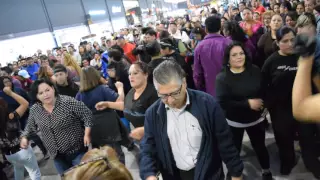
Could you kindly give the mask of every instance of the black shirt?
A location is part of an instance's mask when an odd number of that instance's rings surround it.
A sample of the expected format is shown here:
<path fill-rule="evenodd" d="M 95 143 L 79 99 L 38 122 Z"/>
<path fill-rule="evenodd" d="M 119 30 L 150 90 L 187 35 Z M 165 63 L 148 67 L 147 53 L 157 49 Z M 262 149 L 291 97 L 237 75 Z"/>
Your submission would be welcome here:
<path fill-rule="evenodd" d="M 140 96 L 138 99 L 134 100 L 135 89 L 133 88 L 129 91 L 125 98 L 124 104 L 125 108 L 124 109 L 124 114 L 125 118 L 129 120 L 133 125 L 135 127 L 140 127 L 144 126 L 145 113 L 149 106 L 150 107 L 158 98 L 157 93 L 153 85 L 148 83 L 144 91 Z"/>
<path fill-rule="evenodd" d="M 261 73 L 259 68 L 253 65 L 250 65 L 241 73 L 236 74 L 231 72 L 229 68 L 227 68 L 218 74 L 216 81 L 216 92 L 218 101 L 221 106 L 225 112 L 226 118 L 232 121 L 242 123 L 250 123 L 255 121 L 259 119 L 261 115 L 261 111 L 255 111 L 251 109 L 249 104 L 248 99 L 262 98 L 261 87 Z"/>
<path fill-rule="evenodd" d="M 73 97 L 77 97 L 76 96 L 79 90 L 79 86 L 72 82 L 68 82 L 68 85 L 66 86 L 61 86 L 57 84 L 57 87 L 59 94 Z"/>
<path fill-rule="evenodd" d="M 254 61 L 258 61 L 257 64 L 259 67 L 262 67 L 266 59 L 272 55 L 276 50 L 277 52 L 277 47 L 275 43 L 276 39 L 273 39 L 271 33 L 272 32 L 268 32 L 264 34 L 263 34 L 259 40 L 258 43 L 258 48 L 260 55 L 259 59 L 258 59 Z"/>
<path fill-rule="evenodd" d="M 284 105 L 291 106 L 292 98 L 292 91 L 293 85 L 297 70 L 297 66 L 298 56 L 296 55 L 290 55 L 286 56 L 280 55 L 278 51 L 270 56 L 266 61 L 262 69 L 262 82 L 263 88 L 265 92 L 265 99 L 268 105 L 271 106 L 275 104 L 279 104 Z"/>

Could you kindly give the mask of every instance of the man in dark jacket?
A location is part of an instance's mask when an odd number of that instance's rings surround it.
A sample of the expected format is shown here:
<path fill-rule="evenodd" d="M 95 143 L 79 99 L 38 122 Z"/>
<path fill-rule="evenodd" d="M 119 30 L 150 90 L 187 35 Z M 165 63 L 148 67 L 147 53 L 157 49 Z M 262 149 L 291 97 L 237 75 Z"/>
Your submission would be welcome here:
<path fill-rule="evenodd" d="M 75 83 L 68 79 L 68 73 L 66 67 L 60 64 L 61 65 L 57 65 L 54 69 L 54 75 L 56 79 L 56 85 L 59 92 L 59 94 L 74 97 L 76 96 L 79 90 L 79 86 L 75 84 Z"/>
<path fill-rule="evenodd" d="M 144 127 L 144 136 L 141 142 L 141 150 L 140 173 L 142 179 L 151 180 L 156 180 L 156 175 L 159 170 L 164 180 L 220 180 L 224 179 L 222 164 L 223 159 L 233 180 L 242 180 L 243 165 L 236 148 L 233 143 L 230 131 L 222 110 L 213 97 L 208 94 L 198 91 L 192 90 L 187 88 L 186 81 L 183 70 L 178 64 L 173 61 L 164 61 L 153 71 L 153 78 L 154 84 L 160 98 L 147 110 Z"/>

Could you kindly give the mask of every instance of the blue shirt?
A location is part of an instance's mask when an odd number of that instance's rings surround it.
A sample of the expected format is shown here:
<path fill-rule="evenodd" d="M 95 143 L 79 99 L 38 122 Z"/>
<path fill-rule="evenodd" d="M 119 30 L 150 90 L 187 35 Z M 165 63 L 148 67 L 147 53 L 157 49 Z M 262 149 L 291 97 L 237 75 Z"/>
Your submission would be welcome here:
<path fill-rule="evenodd" d="M 104 85 L 99 85 L 93 89 L 85 92 L 80 92 L 76 95 L 76 99 L 83 102 L 90 110 L 95 110 L 95 106 L 98 102 L 105 101 L 109 101 L 114 102 L 117 100 L 118 96 L 119 95 L 108 87 Z"/>
<path fill-rule="evenodd" d="M 34 81 L 38 78 L 37 77 L 36 73 L 37 73 L 39 69 L 39 65 L 35 63 L 31 64 L 33 65 L 29 65 L 25 68 L 23 68 L 21 69 L 25 70 L 29 73 L 30 77 L 31 80 Z"/>
<path fill-rule="evenodd" d="M 101 72 L 104 78 L 107 78 L 108 76 L 107 70 L 108 64 L 108 53 L 106 50 L 102 55 L 101 61 L 102 60 Z"/>

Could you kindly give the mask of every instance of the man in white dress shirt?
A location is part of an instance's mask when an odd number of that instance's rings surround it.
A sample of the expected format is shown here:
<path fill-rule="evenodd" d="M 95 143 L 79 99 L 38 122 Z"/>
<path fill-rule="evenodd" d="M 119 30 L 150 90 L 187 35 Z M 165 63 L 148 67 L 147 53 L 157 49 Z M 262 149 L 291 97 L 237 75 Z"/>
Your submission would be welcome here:
<path fill-rule="evenodd" d="M 218 104 L 211 95 L 198 91 L 188 89 L 184 72 L 180 66 L 173 60 L 166 60 L 159 65 L 153 72 L 153 78 L 154 84 L 160 98 L 147 110 L 144 127 L 144 136 L 140 144 L 141 148 L 140 173 L 142 179 L 151 180 L 156 180 L 156 174 L 160 171 L 164 180 L 220 180 L 224 179 L 222 161 L 224 161 L 233 180 L 242 180 L 242 175 L 243 165 L 236 148 L 233 143 L 231 134 L 223 112 Z"/>

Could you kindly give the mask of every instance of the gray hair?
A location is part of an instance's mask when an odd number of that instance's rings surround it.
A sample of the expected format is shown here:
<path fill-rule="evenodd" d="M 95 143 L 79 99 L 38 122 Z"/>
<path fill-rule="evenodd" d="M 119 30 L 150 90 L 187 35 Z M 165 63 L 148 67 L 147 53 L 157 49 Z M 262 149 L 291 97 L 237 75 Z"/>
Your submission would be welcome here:
<path fill-rule="evenodd" d="M 182 84 L 183 78 L 185 78 L 185 73 L 184 71 L 179 64 L 174 61 L 176 60 L 166 60 L 156 67 L 154 71 L 153 72 L 153 81 L 159 83 L 157 84 L 165 85 L 169 83 L 174 80 L 178 83 L 181 84 Z"/>

